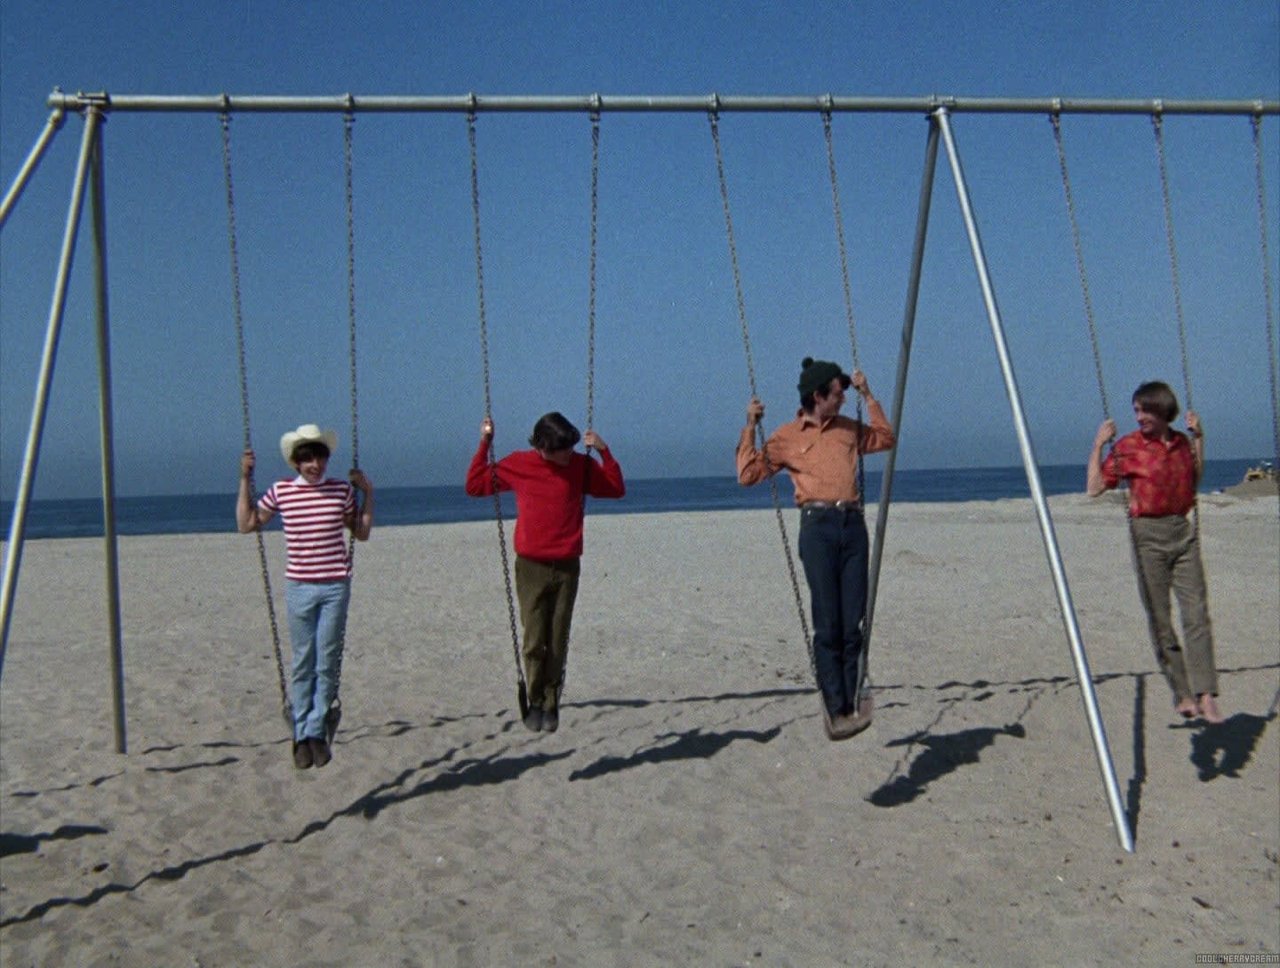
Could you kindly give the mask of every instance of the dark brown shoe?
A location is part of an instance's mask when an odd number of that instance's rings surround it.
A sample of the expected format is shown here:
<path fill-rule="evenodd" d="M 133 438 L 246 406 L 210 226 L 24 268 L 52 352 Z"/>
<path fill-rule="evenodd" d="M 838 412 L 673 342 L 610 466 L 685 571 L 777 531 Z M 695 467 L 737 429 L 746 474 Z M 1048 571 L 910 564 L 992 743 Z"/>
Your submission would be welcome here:
<path fill-rule="evenodd" d="M 331 752 L 328 742 L 323 738 L 312 738 L 307 741 L 310 751 L 311 759 L 314 765 L 318 768 L 324 767 L 331 759 Z"/>
<path fill-rule="evenodd" d="M 313 764 L 313 755 L 308 741 L 294 741 L 292 751 L 293 761 L 296 768 L 301 769 L 310 768 Z"/>

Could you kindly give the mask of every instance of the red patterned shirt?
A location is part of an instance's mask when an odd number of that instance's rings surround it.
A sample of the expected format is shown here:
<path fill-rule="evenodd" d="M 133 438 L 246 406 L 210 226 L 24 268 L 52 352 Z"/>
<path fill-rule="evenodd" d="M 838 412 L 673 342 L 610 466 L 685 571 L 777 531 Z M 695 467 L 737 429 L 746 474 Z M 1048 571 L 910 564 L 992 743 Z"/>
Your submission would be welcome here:
<path fill-rule="evenodd" d="M 328 478 L 314 486 L 299 478 L 274 483 L 259 500 L 259 509 L 280 513 L 283 520 L 287 559 L 286 578 L 306 582 L 337 582 L 351 577 L 351 566 L 344 531 L 345 518 L 356 511 L 354 488 L 347 482 Z"/>
<path fill-rule="evenodd" d="M 1194 454 L 1188 438 L 1180 432 L 1170 431 L 1169 439 L 1147 438 L 1139 431 L 1134 431 L 1119 439 L 1101 465 L 1103 481 L 1109 489 L 1116 487 L 1122 479 L 1127 480 L 1130 488 L 1130 502 L 1129 513 L 1131 517 L 1154 517 L 1188 514 L 1195 502 L 1196 463 Z"/>

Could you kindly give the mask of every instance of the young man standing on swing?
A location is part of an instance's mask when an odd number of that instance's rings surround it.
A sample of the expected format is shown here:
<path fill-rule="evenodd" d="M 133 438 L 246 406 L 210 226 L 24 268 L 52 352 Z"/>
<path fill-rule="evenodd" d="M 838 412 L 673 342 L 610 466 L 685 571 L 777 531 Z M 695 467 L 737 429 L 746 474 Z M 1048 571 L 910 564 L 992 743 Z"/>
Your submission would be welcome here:
<path fill-rule="evenodd" d="M 286 550 L 286 601 L 292 653 L 291 702 L 294 725 L 293 760 L 296 768 L 324 767 L 331 759 L 327 722 L 336 691 L 350 595 L 351 560 L 343 528 L 349 529 L 358 541 L 368 540 L 374 522 L 373 484 L 360 469 L 352 469 L 349 482 L 326 477 L 328 461 L 337 444 L 337 433 L 308 423 L 284 434 L 280 440 L 281 455 L 297 473 L 294 479 L 277 481 L 261 496 L 255 508 L 251 502 L 250 483 L 256 461 L 253 450 L 243 451 L 236 514 L 239 532 L 246 533 L 261 529 L 278 511 L 283 519 Z M 357 489 L 363 496 L 363 502 L 356 502 Z"/>
<path fill-rule="evenodd" d="M 756 429 L 764 415 L 764 404 L 753 398 L 747 407 L 747 424 L 740 435 L 737 450 L 738 481 L 751 486 L 784 469 L 790 474 L 801 515 L 799 552 L 811 596 L 814 666 L 824 705 L 826 732 L 831 739 L 846 739 L 865 729 L 871 722 L 871 699 L 860 697 L 865 662 L 863 633 L 868 583 L 868 535 L 857 478 L 859 456 L 891 449 L 897 437 L 861 371 L 847 376 L 836 363 L 804 358 L 799 379 L 800 408 L 794 420 L 779 427 L 759 450 L 756 445 Z M 869 424 L 839 415 L 850 385 L 861 395 L 867 406 Z"/>
<path fill-rule="evenodd" d="M 1153 381 L 1140 385 L 1131 397 L 1138 429 L 1117 440 L 1104 461 L 1101 455 L 1106 443 L 1116 437 L 1116 423 L 1108 418 L 1100 425 L 1088 458 L 1086 491 L 1093 498 L 1127 480 L 1129 487 L 1129 516 L 1140 595 L 1147 614 L 1157 661 L 1173 693 L 1176 712 L 1187 720 L 1198 715 L 1210 724 L 1224 722 L 1215 700 L 1218 686 L 1204 575 L 1196 527 L 1186 518 L 1194 506 L 1204 459 L 1204 439 L 1197 414 L 1188 410 L 1187 424 L 1191 439 L 1169 426 L 1179 413 L 1177 397 L 1166 383 Z M 1170 593 L 1177 597 L 1181 612 L 1184 643 L 1180 645 L 1172 623 Z"/>
<path fill-rule="evenodd" d="M 572 615 L 578 589 L 583 542 L 585 497 L 620 498 L 626 493 L 622 470 L 605 442 L 590 428 L 584 435 L 559 412 L 546 413 L 536 422 L 529 440 L 532 449 L 513 452 L 495 463 L 490 460 L 493 422 L 486 418 L 481 425 L 481 438 L 466 474 L 465 492 L 474 498 L 513 490 L 518 508 L 514 535 L 516 588 L 524 634 L 522 648 L 529 707 L 523 721 L 528 730 L 555 732 L 559 726 L 558 705 L 565 669 Z M 600 454 L 600 462 L 573 449 L 580 439 Z"/>

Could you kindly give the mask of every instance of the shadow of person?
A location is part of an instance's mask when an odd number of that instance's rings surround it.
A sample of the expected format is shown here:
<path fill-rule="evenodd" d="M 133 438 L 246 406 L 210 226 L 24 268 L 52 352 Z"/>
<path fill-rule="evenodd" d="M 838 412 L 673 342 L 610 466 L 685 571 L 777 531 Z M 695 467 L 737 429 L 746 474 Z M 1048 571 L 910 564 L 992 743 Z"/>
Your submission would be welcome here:
<path fill-rule="evenodd" d="M 699 727 L 684 733 L 672 733 L 657 739 L 670 741 L 662 745 L 647 748 L 628 756 L 613 756 L 601 758 L 594 763 L 572 772 L 569 777 L 570 781 L 590 779 L 646 764 L 656 764 L 687 759 L 709 759 L 734 742 L 749 741 L 763 744 L 770 742 L 781 733 L 781 725 L 763 731 L 733 730 L 718 732 L 705 732 Z"/>
<path fill-rule="evenodd" d="M 927 748 L 912 761 L 906 775 L 894 778 L 871 793 L 867 799 L 874 805 L 882 807 L 898 806 L 912 801 L 922 794 L 930 783 L 956 770 L 959 766 L 978 763 L 981 751 L 992 745 L 997 736 L 1006 735 L 1021 739 L 1026 735 L 1025 729 L 1019 722 L 1001 727 L 981 727 L 938 736 L 918 733 L 892 742 L 886 745 L 910 745 L 918 743 Z"/>
<path fill-rule="evenodd" d="M 76 839 L 86 836 L 107 834 L 108 830 L 100 825 L 63 825 L 51 832 L 28 835 L 4 832 L 0 832 L 0 858 L 22 853 L 36 853 L 41 843 L 47 841 Z"/>
<path fill-rule="evenodd" d="M 1207 724 L 1192 735 L 1190 759 L 1197 769 L 1201 782 L 1208 782 L 1222 776 L 1240 778 L 1241 772 L 1248 764 L 1268 723 L 1275 718 L 1275 714 L 1266 717 L 1245 713 L 1236 713 L 1220 724 Z"/>

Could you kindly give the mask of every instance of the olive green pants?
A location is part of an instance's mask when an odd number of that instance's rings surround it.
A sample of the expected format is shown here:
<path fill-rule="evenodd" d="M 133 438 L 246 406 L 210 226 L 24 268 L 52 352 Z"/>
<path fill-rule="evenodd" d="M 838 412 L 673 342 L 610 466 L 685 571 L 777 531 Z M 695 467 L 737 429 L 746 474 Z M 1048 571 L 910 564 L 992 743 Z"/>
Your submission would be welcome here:
<path fill-rule="evenodd" d="M 1131 519 L 1134 552 L 1140 595 L 1148 615 L 1151 636 L 1156 658 L 1177 701 L 1205 693 L 1217 695 L 1218 689 L 1211 628 L 1207 604 L 1207 590 L 1195 527 L 1185 516 L 1172 515 L 1161 517 L 1142 517 Z M 1172 621 L 1171 594 L 1178 600 L 1182 629 L 1181 646 Z"/>
<path fill-rule="evenodd" d="M 573 609 L 579 582 L 580 558 L 543 561 L 517 556 L 515 566 L 517 593 L 524 632 L 523 657 L 530 706 L 549 711 L 556 711 L 564 676 Z"/>

